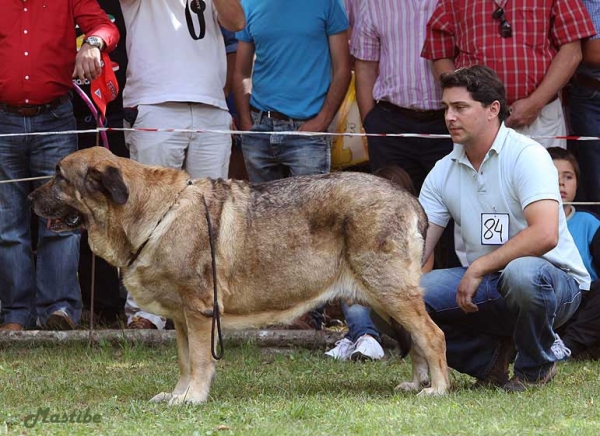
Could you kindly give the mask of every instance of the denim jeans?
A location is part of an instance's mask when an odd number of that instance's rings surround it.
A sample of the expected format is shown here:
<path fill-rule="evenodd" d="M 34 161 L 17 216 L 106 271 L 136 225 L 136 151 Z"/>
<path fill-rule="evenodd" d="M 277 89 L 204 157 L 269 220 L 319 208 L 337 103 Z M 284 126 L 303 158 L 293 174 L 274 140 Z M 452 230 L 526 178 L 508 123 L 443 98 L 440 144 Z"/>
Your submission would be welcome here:
<path fill-rule="evenodd" d="M 81 297 L 77 273 L 78 268 L 80 235 L 78 231 L 74 232 L 56 233 L 49 230 L 44 219 L 39 220 L 36 255 L 32 250 L 31 213 L 27 198 L 28 194 L 47 180 L 0 184 L 0 299 L 2 303 L 2 313 L 5 323 L 18 323 L 28 328 L 35 326 L 36 317 L 44 324 L 48 315 L 59 309 L 64 310 L 76 324 L 80 321 Z M 62 158 L 77 149 L 77 135 L 51 135 L 41 136 L 0 137 L 0 180 L 16 179 L 50 175 L 54 174 L 56 165 Z M 24 117 L 0 110 L 0 133 L 23 133 L 74 130 L 76 126 L 71 102 L 67 101 L 55 108 L 33 117 Z"/>
<path fill-rule="evenodd" d="M 481 379 L 486 378 L 495 362 L 499 351 L 500 342 L 503 337 L 512 337 L 518 352 L 514 367 L 515 375 L 532 379 L 542 377 L 557 359 L 551 349 L 554 339 L 554 328 L 562 325 L 574 314 L 581 300 L 579 285 L 573 277 L 540 257 L 522 257 L 514 260 L 507 265 L 503 272 L 485 276 L 472 300 L 478 307 L 478 312 L 466 314 L 457 306 L 456 291 L 466 269 L 462 267 L 432 271 L 423 276 L 421 284 L 425 291 L 424 297 L 427 309 L 433 319 L 444 332 L 446 337 L 448 365 L 455 369 Z"/>
<path fill-rule="evenodd" d="M 380 341 L 379 331 L 373 322 L 370 315 L 371 309 L 367 307 L 357 304 L 348 305 L 342 302 L 341 306 L 348 328 L 348 332 L 345 337 L 355 343 L 363 335 L 368 334 L 377 340 Z"/>
<path fill-rule="evenodd" d="M 247 172 L 251 182 L 266 182 L 281 179 L 287 176 L 307 175 L 328 173 L 330 169 L 331 157 L 329 136 L 313 136 L 250 134 L 242 136 L 242 146 Z M 252 131 L 263 132 L 297 131 L 305 122 L 293 120 L 286 121 L 269 118 L 262 112 L 256 113 L 252 113 L 253 124 Z"/>
<path fill-rule="evenodd" d="M 570 118 L 571 134 L 581 136 L 600 136 L 600 91 L 577 85 L 572 85 L 571 90 L 568 109 Z M 581 173 L 578 183 L 578 201 L 600 202 L 600 140 L 592 140 L 590 141 L 579 141 L 569 142 L 577 148 L 578 161 Z M 600 215 L 600 206 L 587 206 L 592 211 Z"/>

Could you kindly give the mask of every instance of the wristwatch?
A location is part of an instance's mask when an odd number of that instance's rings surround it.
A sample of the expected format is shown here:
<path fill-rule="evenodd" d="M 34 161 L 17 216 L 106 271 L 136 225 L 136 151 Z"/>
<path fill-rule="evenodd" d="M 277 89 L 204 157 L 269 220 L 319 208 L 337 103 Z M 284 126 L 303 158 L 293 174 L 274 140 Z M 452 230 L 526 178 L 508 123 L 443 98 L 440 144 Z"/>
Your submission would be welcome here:
<path fill-rule="evenodd" d="M 104 43 L 102 39 L 100 37 L 96 36 L 88 36 L 83 42 L 93 47 L 97 47 L 100 50 L 102 50 Z"/>

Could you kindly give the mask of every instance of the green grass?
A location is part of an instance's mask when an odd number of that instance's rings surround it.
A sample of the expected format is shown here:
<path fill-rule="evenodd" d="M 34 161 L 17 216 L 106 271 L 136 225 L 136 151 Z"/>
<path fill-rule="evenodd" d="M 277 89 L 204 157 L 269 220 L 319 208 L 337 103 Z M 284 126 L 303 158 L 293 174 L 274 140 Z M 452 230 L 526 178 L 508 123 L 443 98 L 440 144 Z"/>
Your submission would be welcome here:
<path fill-rule="evenodd" d="M 393 392 L 393 387 L 410 376 L 410 362 L 394 358 L 376 363 L 358 364 L 325 360 L 320 351 L 294 350 L 281 354 L 273 354 L 252 346 L 226 349 L 224 359 L 217 364 L 217 373 L 209 400 L 205 405 L 173 407 L 147 402 L 155 393 L 172 390 L 178 378 L 175 347 L 122 344 L 121 348 L 108 345 L 90 348 L 81 345 L 6 349 L 0 351 L 0 434 L 129 435 L 342 435 L 364 434 L 369 435 L 600 435 L 600 362 L 569 362 L 561 365 L 559 374 L 550 385 L 520 394 L 507 394 L 498 390 L 470 390 L 471 378 L 452 373 L 453 390 L 444 398 L 423 398 L 410 394 Z M 101 423 L 39 424 L 31 428 L 24 427 L 24 418 L 37 412 L 38 407 L 48 407 L 53 415 L 88 410 L 90 414 L 99 414 Z"/>

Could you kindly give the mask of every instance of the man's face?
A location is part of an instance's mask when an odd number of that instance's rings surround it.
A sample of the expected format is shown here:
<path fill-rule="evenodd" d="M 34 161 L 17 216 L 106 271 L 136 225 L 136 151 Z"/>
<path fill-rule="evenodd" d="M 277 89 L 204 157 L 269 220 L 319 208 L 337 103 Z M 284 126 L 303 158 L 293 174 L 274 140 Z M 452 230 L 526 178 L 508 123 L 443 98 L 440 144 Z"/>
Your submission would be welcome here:
<path fill-rule="evenodd" d="M 569 161 L 561 159 L 552 160 L 558 171 L 559 179 L 559 188 L 561 197 L 564 202 L 572 202 L 575 197 L 577 189 L 577 181 L 575 171 L 573 167 Z"/>
<path fill-rule="evenodd" d="M 480 102 L 473 100 L 466 88 L 458 87 L 448 88 L 443 91 L 443 103 L 446 110 L 445 115 L 445 119 L 447 127 L 454 143 L 461 144 L 467 146 L 472 143 L 476 143 L 478 139 L 485 130 L 489 128 L 490 111 L 491 105 L 486 108 Z"/>

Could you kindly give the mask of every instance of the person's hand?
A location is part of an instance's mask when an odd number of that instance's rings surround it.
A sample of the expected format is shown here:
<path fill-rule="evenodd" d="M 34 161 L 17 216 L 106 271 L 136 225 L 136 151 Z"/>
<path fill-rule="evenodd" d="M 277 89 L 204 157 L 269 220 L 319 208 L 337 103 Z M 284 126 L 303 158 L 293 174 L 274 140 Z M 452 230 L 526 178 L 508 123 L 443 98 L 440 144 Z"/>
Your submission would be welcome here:
<path fill-rule="evenodd" d="M 538 117 L 543 107 L 540 107 L 528 98 L 515 101 L 509 108 L 510 116 L 505 121 L 506 126 L 508 127 L 517 129 L 526 127 L 532 124 Z"/>
<path fill-rule="evenodd" d="M 477 305 L 473 304 L 472 299 L 476 294 L 478 287 L 481 283 L 483 276 L 476 272 L 471 265 L 465 273 L 457 289 L 457 303 L 464 313 L 471 313 L 478 311 Z"/>
<path fill-rule="evenodd" d="M 317 117 L 307 120 L 303 125 L 299 127 L 298 131 L 313 132 L 325 132 L 329 129 L 329 124 L 322 121 L 318 115 Z"/>
<path fill-rule="evenodd" d="M 77 77 L 83 81 L 87 79 L 90 81 L 94 80 L 102 74 L 101 54 L 100 49 L 87 44 L 83 44 L 78 52 L 76 57 L 75 68 L 72 77 Z M 110 65 L 106 67 L 110 67 Z"/>
<path fill-rule="evenodd" d="M 247 120 L 244 120 L 240 118 L 238 121 L 238 130 L 243 131 L 249 131 L 252 129 L 253 125 L 253 123 L 251 119 Z"/>

